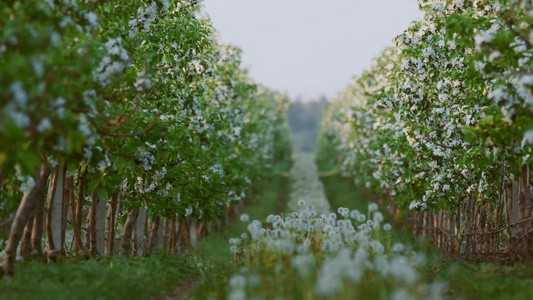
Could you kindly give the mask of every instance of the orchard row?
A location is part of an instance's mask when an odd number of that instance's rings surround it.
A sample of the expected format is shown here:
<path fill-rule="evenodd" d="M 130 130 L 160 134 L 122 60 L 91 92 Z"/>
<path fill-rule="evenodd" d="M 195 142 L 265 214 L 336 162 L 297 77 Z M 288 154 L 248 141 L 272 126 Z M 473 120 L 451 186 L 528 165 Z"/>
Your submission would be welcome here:
<path fill-rule="evenodd" d="M 143 246 L 146 220 L 139 221 L 136 217 L 149 215 L 152 234 L 157 236 L 159 224 L 175 234 L 177 226 L 193 220 L 206 223 L 222 219 L 231 206 L 254 194 L 253 186 L 270 176 L 273 161 L 284 159 L 290 154 L 287 128 L 283 116 L 289 102 L 285 96 L 254 83 L 240 66 L 240 49 L 217 42 L 210 20 L 202 15 L 200 4 L 195 0 L 159 1 L 54 1 L 4 1 L 0 7 L 0 79 L 0 223 L 11 225 L 2 271 L 11 275 L 21 237 L 20 254 L 23 258 L 41 255 L 43 230 L 46 234 L 45 252 L 50 258 L 69 249 L 64 246 L 73 243 L 76 254 L 95 256 L 131 253 L 131 247 Z M 121 238 L 121 249 L 113 244 L 116 238 Z"/>
<path fill-rule="evenodd" d="M 319 150 L 322 157 L 332 159 L 340 165 L 344 174 L 355 178 L 356 182 L 386 197 L 394 205 L 402 210 L 439 212 L 446 215 L 442 222 L 423 220 L 421 226 L 441 228 L 452 240 L 475 232 L 499 230 L 502 225 L 510 237 L 524 236 L 530 232 L 533 201 L 530 186 L 530 167 L 533 161 L 533 60 L 533 5 L 531 1 L 512 0 L 494 1 L 464 0 L 419 1 L 425 14 L 422 20 L 413 22 L 409 28 L 395 38 L 395 46 L 387 49 L 375 60 L 372 68 L 356 78 L 333 102 L 323 121 Z M 453 247 L 465 247 L 462 243 Z"/>

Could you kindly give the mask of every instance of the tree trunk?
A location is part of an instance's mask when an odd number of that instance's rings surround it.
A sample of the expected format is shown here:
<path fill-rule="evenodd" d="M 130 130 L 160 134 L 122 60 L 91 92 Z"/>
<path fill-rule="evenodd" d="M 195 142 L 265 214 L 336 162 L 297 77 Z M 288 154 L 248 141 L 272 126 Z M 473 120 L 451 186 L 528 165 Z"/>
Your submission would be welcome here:
<path fill-rule="evenodd" d="M 58 252 L 62 250 L 63 246 L 61 239 L 63 208 L 64 180 L 65 172 L 64 164 L 60 163 L 56 168 L 50 185 L 48 197 L 48 202 L 46 218 L 47 253 L 49 259 L 54 259 Z"/>
<path fill-rule="evenodd" d="M 2 190 L 4 178 L 4 174 L 3 169 L 0 168 L 0 191 Z"/>
<path fill-rule="evenodd" d="M 83 216 L 83 208 L 85 200 L 85 174 L 79 166 L 78 171 L 77 197 L 76 203 L 75 214 L 76 225 L 75 228 L 78 228 L 79 238 L 82 243 L 80 244 L 76 243 L 76 249 L 78 253 L 82 252 L 86 255 L 88 247 L 83 244 L 81 237 L 81 231 Z"/>
<path fill-rule="evenodd" d="M 34 206 L 32 211 L 25 226 L 21 243 L 20 255 L 24 261 L 28 260 L 30 257 L 32 251 L 31 242 L 31 237 L 33 228 L 33 224 L 35 217 L 35 206 Z"/>
<path fill-rule="evenodd" d="M 118 223 L 119 218 L 120 220 L 123 201 L 123 196 L 121 191 L 120 190 L 117 194 L 117 199 L 115 211 L 114 220 L 114 230 L 113 228 L 114 235 L 117 231 Z M 114 240 L 113 254 L 119 254 L 118 244 Z"/>
<path fill-rule="evenodd" d="M 88 228 L 89 232 L 89 250 L 91 258 L 96 258 L 98 250 L 97 248 L 96 217 L 97 213 L 98 197 L 98 188 L 97 186 L 93 192 L 92 191 L 91 198 L 91 205 L 89 217 L 89 224 Z"/>
<path fill-rule="evenodd" d="M 105 256 L 106 233 L 105 235 L 107 214 L 106 211 L 106 200 L 98 197 L 96 206 L 95 225 L 97 252 L 99 256 Z"/>
<path fill-rule="evenodd" d="M 449 228 L 450 232 L 449 249 L 450 253 L 454 254 L 456 247 L 456 239 L 457 235 L 455 222 L 456 218 L 457 217 L 453 215 L 449 215 Z"/>
<path fill-rule="evenodd" d="M 91 233 L 90 229 L 91 225 L 91 207 L 89 207 L 87 213 L 86 217 L 85 230 L 84 244 L 84 248 L 89 250 L 89 255 L 90 253 L 90 243 L 91 239 L 90 235 Z"/>
<path fill-rule="evenodd" d="M 118 193 L 111 195 L 109 208 L 107 216 L 106 225 L 106 256 L 110 259 L 113 255 L 114 244 L 115 236 L 115 219 L 116 209 L 117 203 Z"/>
<path fill-rule="evenodd" d="M 150 254 L 157 249 L 158 240 L 160 235 L 160 227 L 161 220 L 160 216 L 157 216 L 155 220 L 151 223 L 149 237 L 148 255 L 149 254 Z"/>
<path fill-rule="evenodd" d="M 128 257 L 131 254 L 132 250 L 131 252 L 132 246 L 131 248 L 132 238 L 133 228 L 136 223 L 136 221 L 138 217 L 139 212 L 139 208 L 135 208 L 129 213 L 124 225 L 124 226 L 121 239 L 121 246 L 123 253 L 124 256 Z"/>
<path fill-rule="evenodd" d="M 96 257 L 96 255 L 98 251 L 98 249 L 96 249 L 96 207 L 98 204 L 98 188 L 97 186 L 91 194 L 91 209 L 89 213 L 89 223 L 88 227 L 89 233 L 89 253 L 91 257 L 92 258 Z"/>
<path fill-rule="evenodd" d="M 134 247 L 133 254 L 139 256 L 143 256 L 144 254 L 144 241 L 145 231 L 147 219 L 147 214 L 145 209 L 140 207 L 134 230 Z"/>
<path fill-rule="evenodd" d="M 70 201 L 69 197 L 70 195 L 70 191 L 72 187 L 68 185 L 69 179 L 69 177 L 71 182 L 72 182 L 72 178 L 71 176 L 67 177 L 66 174 L 65 174 L 63 188 L 62 207 L 61 232 L 60 239 L 63 251 L 64 252 L 65 250 L 63 249 L 66 244 L 66 232 L 68 224 L 68 220 Z M 66 172 L 67 167 L 65 165 L 65 172 Z"/>
<path fill-rule="evenodd" d="M 182 238 L 184 243 L 183 244 L 183 250 L 184 252 L 190 249 L 191 247 L 191 242 L 190 231 L 190 227 L 188 219 L 184 219 L 179 225 L 179 229 L 181 233 Z"/>
<path fill-rule="evenodd" d="M 40 256 L 42 253 L 42 242 L 44 223 L 45 204 L 47 195 L 46 190 L 47 181 L 50 176 L 50 168 L 47 164 L 41 171 L 40 178 L 40 186 L 37 193 L 37 198 L 35 208 L 35 214 L 33 222 L 33 227 L 31 239 L 32 247 L 32 256 Z"/>
<path fill-rule="evenodd" d="M 31 213 L 34 208 L 38 198 L 39 190 L 42 186 L 43 177 L 46 178 L 46 174 L 48 169 L 48 165 L 42 164 L 40 169 L 36 173 L 36 184 L 29 192 L 25 193 L 16 213 L 12 224 L 9 238 L 7 246 L 5 249 L 4 261 L 0 265 L 0 278 L 5 275 L 13 275 L 14 271 L 14 264 L 16 257 L 16 251 L 24 229 Z"/>
<path fill-rule="evenodd" d="M 160 224 L 158 230 L 158 232 L 156 240 L 156 250 L 160 251 L 164 249 L 164 245 L 166 238 L 166 220 L 165 218 L 161 218 L 160 220 Z"/>
<path fill-rule="evenodd" d="M 67 179 L 66 186 L 67 195 L 70 205 L 70 209 L 71 223 L 73 230 L 73 238 L 76 251 L 79 255 L 84 255 L 86 252 L 83 245 L 81 237 L 81 225 L 78 221 L 78 215 L 76 211 L 77 207 L 74 198 L 74 183 L 73 179 L 70 175 Z"/>
<path fill-rule="evenodd" d="M 52 205 L 55 195 L 57 184 L 58 179 L 60 171 L 60 167 L 56 167 L 53 174 L 49 185 L 47 198 L 46 215 L 45 223 L 47 244 L 47 251 L 55 250 L 55 247 L 51 225 L 52 211 Z"/>
<path fill-rule="evenodd" d="M 473 230 L 473 223 L 472 221 L 473 217 L 474 195 L 469 195 L 467 206 L 465 212 L 466 234 L 466 248 L 465 250 L 468 255 L 472 252 L 473 236 L 472 237 Z"/>
<path fill-rule="evenodd" d="M 513 181 L 512 188 L 513 192 L 512 197 L 512 213 L 511 218 L 513 226 L 512 227 L 512 236 L 515 237 L 518 233 L 520 229 L 520 228 L 519 224 L 515 224 L 519 222 L 519 207 L 518 203 L 519 197 L 519 181 Z"/>
<path fill-rule="evenodd" d="M 478 213 L 479 207 L 475 201 L 474 201 L 472 205 L 473 209 L 472 214 L 472 219 L 471 223 L 472 229 L 471 228 L 472 236 L 472 244 L 471 248 L 473 253 L 477 253 L 477 251 L 479 247 L 479 243 L 478 238 L 479 240 L 478 229 Z"/>
<path fill-rule="evenodd" d="M 169 232 L 169 236 L 167 246 L 167 252 L 169 255 L 173 255 L 175 254 L 176 236 L 176 223 L 174 220 L 170 220 L 169 218 L 170 225 Z"/>

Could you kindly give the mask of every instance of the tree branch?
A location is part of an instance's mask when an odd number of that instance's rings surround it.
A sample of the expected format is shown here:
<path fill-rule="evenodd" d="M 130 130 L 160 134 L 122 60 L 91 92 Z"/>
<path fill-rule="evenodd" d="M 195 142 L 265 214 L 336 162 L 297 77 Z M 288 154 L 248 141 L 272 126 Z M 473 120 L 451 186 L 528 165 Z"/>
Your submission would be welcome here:
<path fill-rule="evenodd" d="M 101 128 L 98 128 L 98 132 L 101 134 L 114 137 L 131 137 L 141 135 L 153 129 L 157 124 L 157 118 L 158 114 L 154 112 L 154 118 L 151 125 L 145 129 L 139 132 L 127 133 L 118 133 L 110 132 L 106 131 Z"/>

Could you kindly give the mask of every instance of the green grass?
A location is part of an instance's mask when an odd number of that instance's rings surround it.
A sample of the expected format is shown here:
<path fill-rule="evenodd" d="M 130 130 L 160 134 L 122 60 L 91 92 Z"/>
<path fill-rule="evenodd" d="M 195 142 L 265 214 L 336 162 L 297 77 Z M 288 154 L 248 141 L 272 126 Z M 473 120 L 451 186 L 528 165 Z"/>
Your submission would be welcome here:
<path fill-rule="evenodd" d="M 367 213 L 367 207 L 369 202 L 368 196 L 355 186 L 355 185 L 351 180 L 341 177 L 338 172 L 328 172 L 328 174 L 321 174 L 320 179 L 324 186 L 324 190 L 327 198 L 330 203 L 331 210 L 336 211 L 338 207 L 345 207 L 351 210 L 356 209 L 363 213 Z"/>
<path fill-rule="evenodd" d="M 242 233 L 247 232 L 246 223 L 242 223 L 238 218 L 226 225 L 220 233 L 211 234 L 198 243 L 198 247 L 192 254 L 210 270 L 201 283 L 191 296 L 194 299 L 205 299 L 209 298 L 222 299 L 226 299 L 227 292 L 226 287 L 229 277 L 238 270 L 234 255 L 229 251 L 229 238 L 239 237 Z M 251 220 L 261 220 L 263 223 L 267 216 L 276 212 L 278 208 L 278 201 L 281 193 L 285 193 L 285 197 L 288 197 L 288 188 L 289 179 L 286 172 L 291 168 L 289 162 L 276 165 L 273 178 L 267 183 L 259 198 L 251 201 L 240 214 L 245 213 L 249 215 Z"/>
<path fill-rule="evenodd" d="M 281 189 L 287 190 L 287 186 L 288 180 L 283 173 L 287 172 L 289 168 L 289 164 L 280 164 L 276 166 L 275 175 L 265 186 L 260 196 L 256 199 L 252 199 L 240 214 L 246 213 L 250 216 L 250 220 L 256 220 L 264 221 L 268 215 L 276 212 Z M 215 233 L 208 236 L 202 241 L 199 242 L 194 255 L 207 259 L 212 259 L 222 261 L 233 260 L 233 255 L 229 250 L 229 238 L 240 237 L 241 233 L 248 232 L 245 223 L 240 222 L 237 215 L 237 219 L 232 221 L 224 227 L 220 233 Z"/>
<path fill-rule="evenodd" d="M 445 263 L 435 268 L 435 278 L 441 280 L 449 282 L 449 296 L 453 299 L 506 299 L 525 300 L 533 299 L 533 264 L 530 262 L 516 264 L 511 266 L 507 266 L 491 263 L 476 263 L 460 261 Z"/>
<path fill-rule="evenodd" d="M 110 261 L 105 259 L 99 260 L 65 261 L 49 265 L 37 262 L 32 262 L 25 265 L 17 264 L 15 277 L 3 278 L 0 282 L 0 299 L 6 299 L 140 299 L 150 299 L 155 295 L 165 294 L 171 291 L 180 284 L 182 279 L 188 278 L 199 277 L 203 271 L 193 260 L 186 256 L 180 257 L 174 256 L 159 255 L 146 258 L 116 258 Z"/>
<path fill-rule="evenodd" d="M 90 260 L 71 260 L 48 264 L 38 262 L 20 263 L 16 265 L 15 276 L 0 279 L 0 300 L 20 299 L 52 299 L 56 300 L 65 299 L 151 299 L 155 296 L 169 294 L 184 282 L 195 279 L 204 281 L 199 290 L 207 288 L 214 292 L 226 279 L 228 273 L 235 270 L 234 257 L 230 252 L 228 238 L 237 237 L 246 230 L 246 226 L 237 219 L 224 227 L 222 233 L 214 233 L 198 243 L 198 248 L 187 255 L 179 256 L 156 255 L 146 258 L 122 258 Z M 281 188 L 285 188 L 288 181 L 283 175 L 289 168 L 289 163 L 276 165 L 275 175 L 265 186 L 261 196 L 249 204 L 241 213 L 248 213 L 251 219 L 263 219 L 276 211 Z"/>
<path fill-rule="evenodd" d="M 396 222 L 393 238 L 396 242 L 401 242 L 414 250 L 426 254 L 427 262 L 422 270 L 425 281 L 442 281 L 448 283 L 448 299 L 482 299 L 497 300 L 501 299 L 526 300 L 533 299 L 533 262 L 519 263 L 512 266 L 507 266 L 491 263 L 479 263 L 455 260 L 440 253 L 436 250 L 431 248 L 426 241 L 413 237 L 408 228 L 400 226 L 402 222 Z M 321 179 L 324 185 L 326 195 L 331 205 L 332 209 L 341 206 L 366 212 L 366 207 L 371 196 L 356 187 L 352 180 L 342 177 L 330 166 L 324 163 L 318 163 L 322 174 Z M 390 220 L 391 216 L 385 217 Z"/>

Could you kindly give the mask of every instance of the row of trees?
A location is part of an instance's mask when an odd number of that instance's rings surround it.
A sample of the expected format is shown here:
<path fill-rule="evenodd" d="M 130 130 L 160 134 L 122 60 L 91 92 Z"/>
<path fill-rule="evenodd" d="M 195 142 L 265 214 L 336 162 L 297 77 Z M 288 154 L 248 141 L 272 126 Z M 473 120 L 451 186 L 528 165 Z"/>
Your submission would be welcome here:
<path fill-rule="evenodd" d="M 496 1 L 466 0 L 436 0 L 432 1 L 420 1 L 420 8 L 425 12 L 424 19 L 415 22 L 395 39 L 396 46 L 385 50 L 375 61 L 371 69 L 360 76 L 334 100 L 323 121 L 319 152 L 324 157 L 332 157 L 340 164 L 345 175 L 354 177 L 358 183 L 390 199 L 392 204 L 403 210 L 431 212 L 439 217 L 421 220 L 425 227 L 439 227 L 453 250 L 474 251 L 501 251 L 501 243 L 484 240 L 485 248 L 467 242 L 477 232 L 498 232 L 501 225 L 506 227 L 508 247 L 519 250 L 527 243 L 517 242 L 528 240 L 533 226 L 531 221 L 533 202 L 530 186 L 530 167 L 533 161 L 532 151 L 533 135 L 533 61 L 533 7 L 531 1 L 511 0 Z"/>
<path fill-rule="evenodd" d="M 33 1 L 3 1 L 0 6 L 0 175 L 0 223 L 11 225 L 0 274 L 12 274 L 19 241 L 21 258 L 40 256 L 43 252 L 52 258 L 64 252 L 70 235 L 75 254 L 95 256 L 106 255 L 139 253 L 139 246 L 151 251 L 159 243 L 164 226 L 170 250 L 176 245 L 176 227 L 192 220 L 207 223 L 223 218 L 231 205 L 240 203 L 253 193 L 252 185 L 269 177 L 274 159 L 284 159 L 290 155 L 287 125 L 283 118 L 289 104 L 286 97 L 254 83 L 240 67 L 240 49 L 217 43 L 210 20 L 199 17 L 200 4 L 192 0 L 131 1 L 127 0 L 101 1 Z M 147 242 L 143 242 L 145 230 L 150 232 Z M 42 246 L 43 230 L 46 236 L 45 250 Z M 114 245 L 116 237 L 121 239 L 121 246 Z M 150 228 L 145 227 L 147 214 Z"/>

